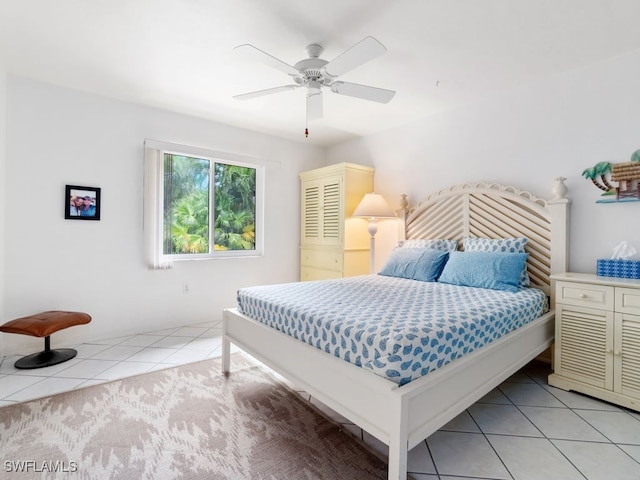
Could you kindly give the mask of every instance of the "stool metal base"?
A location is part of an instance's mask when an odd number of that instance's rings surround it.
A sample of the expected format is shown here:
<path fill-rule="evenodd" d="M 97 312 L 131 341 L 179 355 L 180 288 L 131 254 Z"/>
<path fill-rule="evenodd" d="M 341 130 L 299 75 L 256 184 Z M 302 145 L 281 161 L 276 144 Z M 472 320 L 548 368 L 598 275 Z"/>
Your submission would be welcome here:
<path fill-rule="evenodd" d="M 15 362 L 14 366 L 18 369 L 33 369 L 46 367 L 62 363 L 71 359 L 77 355 L 77 351 L 73 349 L 63 348 L 58 349 L 50 349 L 23 357 Z"/>

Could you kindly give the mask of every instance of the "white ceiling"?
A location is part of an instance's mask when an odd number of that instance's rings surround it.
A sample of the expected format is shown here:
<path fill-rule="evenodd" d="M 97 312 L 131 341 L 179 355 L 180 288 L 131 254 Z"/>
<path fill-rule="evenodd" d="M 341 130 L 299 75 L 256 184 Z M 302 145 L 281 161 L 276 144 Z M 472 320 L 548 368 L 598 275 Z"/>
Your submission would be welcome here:
<path fill-rule="evenodd" d="M 10 73 L 97 94 L 188 114 L 319 145 L 328 145 L 403 124 L 505 89 L 640 48 L 640 0 L 159 0 L 0 0 L 0 67 Z M 389 49 L 385 54 L 342 76 L 341 80 L 396 90 L 396 97 L 387 105 L 335 94 L 324 89 L 324 118 L 309 123 L 310 137 L 305 140 L 305 91 L 298 89 L 245 101 L 234 100 L 233 95 L 292 83 L 286 75 L 263 64 L 249 62 L 234 54 L 233 47 L 248 42 L 291 65 L 306 57 L 305 45 L 316 42 L 326 47 L 322 57 L 329 61 L 370 34 Z"/>

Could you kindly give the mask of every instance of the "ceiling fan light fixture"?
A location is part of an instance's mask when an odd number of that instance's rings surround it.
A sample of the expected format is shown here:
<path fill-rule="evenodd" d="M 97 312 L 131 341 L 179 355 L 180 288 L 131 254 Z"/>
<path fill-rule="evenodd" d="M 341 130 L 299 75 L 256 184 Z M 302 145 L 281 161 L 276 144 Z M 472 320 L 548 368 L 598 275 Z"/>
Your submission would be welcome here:
<path fill-rule="evenodd" d="M 318 82 L 310 82 L 308 86 L 307 95 L 307 109 L 306 113 L 307 121 L 314 120 L 322 118 L 323 114 L 323 106 L 321 86 Z"/>
<path fill-rule="evenodd" d="M 322 93 L 321 92 L 321 83 L 318 81 L 310 81 L 307 86 L 308 90 L 308 95 L 313 95 Z"/>

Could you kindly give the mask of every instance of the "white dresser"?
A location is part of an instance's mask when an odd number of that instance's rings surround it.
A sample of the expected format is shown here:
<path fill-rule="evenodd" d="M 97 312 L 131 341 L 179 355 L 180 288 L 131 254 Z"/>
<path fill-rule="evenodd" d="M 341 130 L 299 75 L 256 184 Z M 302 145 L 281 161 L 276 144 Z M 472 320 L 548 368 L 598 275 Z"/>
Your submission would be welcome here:
<path fill-rule="evenodd" d="M 640 411 L 640 280 L 633 280 L 576 273 L 565 273 L 551 276 L 555 284 L 556 320 L 555 328 L 554 371 L 548 379 L 550 385 L 566 390 L 573 390 Z"/>
<path fill-rule="evenodd" d="M 369 274 L 369 238 L 366 220 L 350 217 L 364 195 L 373 191 L 374 168 L 348 163 L 342 163 L 300 173 L 301 183 L 301 281 L 319 280 Z"/>

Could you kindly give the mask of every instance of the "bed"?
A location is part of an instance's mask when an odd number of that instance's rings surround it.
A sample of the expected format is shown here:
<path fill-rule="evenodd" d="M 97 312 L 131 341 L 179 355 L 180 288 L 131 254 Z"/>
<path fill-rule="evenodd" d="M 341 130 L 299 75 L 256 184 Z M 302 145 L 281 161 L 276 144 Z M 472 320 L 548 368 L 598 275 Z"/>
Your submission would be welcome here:
<path fill-rule="evenodd" d="M 538 311 L 533 316 L 485 342 L 474 342 L 474 348 L 462 349 L 446 358 L 433 358 L 434 363 L 423 362 L 417 368 L 403 358 L 383 357 L 382 367 L 376 370 L 376 358 L 365 358 L 358 349 L 346 358 L 344 352 L 351 350 L 348 342 L 340 352 L 330 347 L 333 342 L 318 342 L 295 332 L 304 332 L 306 327 L 294 322 L 294 315 L 301 317 L 304 312 L 295 312 L 289 304 L 280 309 L 292 317 L 281 316 L 282 325 L 278 328 L 274 305 L 264 303 L 283 296 L 279 301 L 286 301 L 288 293 L 279 286 L 267 286 L 262 299 L 242 299 L 239 292 L 239 307 L 223 310 L 223 371 L 229 373 L 231 343 L 250 354 L 389 446 L 388 479 L 405 479 L 407 474 L 407 452 L 547 349 L 554 339 L 554 301 L 549 276 L 567 270 L 568 220 L 569 201 L 564 195 L 562 179 L 556 179 L 555 197 L 547 201 L 515 188 L 484 182 L 454 186 L 428 196 L 409 209 L 405 196 L 398 214 L 403 224 L 400 234 L 402 240 L 449 239 L 461 242 L 468 237 L 494 239 L 526 237 L 526 269 L 532 289 L 541 293 L 549 307 Z M 378 275 L 339 280 L 347 284 L 365 282 L 364 289 L 380 289 L 395 294 L 405 288 L 405 283 L 416 281 L 393 278 L 383 279 Z M 360 323 L 359 316 L 371 315 L 364 306 L 360 310 L 341 301 L 333 302 L 338 309 L 333 313 L 344 318 L 356 317 L 352 325 L 337 327 L 328 311 L 322 315 L 330 320 L 328 330 L 354 328 Z M 298 284 L 297 288 L 328 288 L 341 289 L 344 285 L 323 281 Z M 410 375 L 402 371 L 397 376 L 385 361 L 390 358 L 405 366 Z M 258 320 L 260 309 L 268 311 L 273 324 Z M 422 359 L 430 359 L 429 353 L 422 352 Z M 375 341 L 380 341 L 379 331 L 375 331 Z M 304 304 L 297 303 L 296 308 L 307 308 Z"/>

